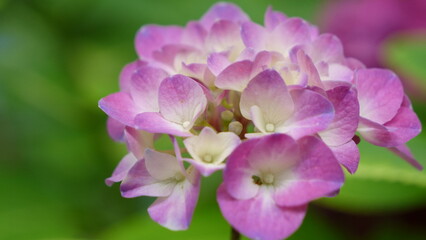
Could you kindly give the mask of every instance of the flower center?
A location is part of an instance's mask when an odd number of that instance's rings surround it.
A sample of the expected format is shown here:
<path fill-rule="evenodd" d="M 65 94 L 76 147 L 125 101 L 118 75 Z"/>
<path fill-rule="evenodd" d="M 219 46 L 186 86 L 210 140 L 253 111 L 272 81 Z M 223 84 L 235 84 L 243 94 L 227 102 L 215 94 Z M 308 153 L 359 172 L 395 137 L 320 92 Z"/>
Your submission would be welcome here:
<path fill-rule="evenodd" d="M 258 185 L 262 185 L 265 184 L 269 185 L 273 184 L 275 179 L 274 175 L 270 173 L 265 173 L 267 174 L 262 174 L 262 176 L 261 177 L 254 175 L 252 176 L 253 182 L 254 183 Z"/>
<path fill-rule="evenodd" d="M 185 179 L 185 177 L 182 173 L 178 172 L 177 172 L 174 177 L 175 181 L 178 182 L 179 182 Z"/>
<path fill-rule="evenodd" d="M 182 123 L 183 128 L 187 129 L 189 127 L 190 123 L 189 121 L 186 121 Z"/>
<path fill-rule="evenodd" d="M 275 131 L 275 127 L 274 124 L 270 123 L 267 123 L 265 127 L 266 131 L 269 132 L 274 132 Z"/>
<path fill-rule="evenodd" d="M 207 155 L 204 155 L 202 159 L 203 159 L 203 161 L 207 163 L 211 163 L 213 161 L 213 157 L 209 154 L 205 154 Z"/>

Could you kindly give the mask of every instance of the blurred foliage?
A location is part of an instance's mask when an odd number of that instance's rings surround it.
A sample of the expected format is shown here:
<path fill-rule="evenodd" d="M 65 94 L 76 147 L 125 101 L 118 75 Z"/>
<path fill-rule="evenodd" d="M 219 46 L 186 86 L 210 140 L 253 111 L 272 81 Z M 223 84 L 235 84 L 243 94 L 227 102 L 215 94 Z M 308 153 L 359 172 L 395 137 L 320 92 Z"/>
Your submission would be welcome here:
<path fill-rule="evenodd" d="M 107 135 L 105 125 L 106 116 L 96 107 L 98 99 L 118 89 L 118 75 L 122 67 L 137 58 L 133 48 L 133 38 L 140 25 L 149 23 L 182 25 L 190 20 L 199 18 L 215 1 L 175 0 L 150 1 L 146 0 L 130 0 L 124 1 L 102 0 L 0 0 L 0 191 L 0 239 L 170 239 L 228 239 L 229 228 L 219 212 L 215 198 L 215 191 L 221 179 L 221 174 L 215 174 L 212 178 L 204 179 L 200 201 L 190 231 L 175 233 L 162 228 L 147 218 L 146 209 L 153 200 L 149 198 L 122 199 L 117 186 L 106 187 L 103 181 L 112 171 L 116 164 L 125 153 L 125 146 L 113 142 Z M 319 201 L 311 206 L 306 219 L 301 228 L 291 239 L 347 239 L 348 234 L 362 234 L 369 239 L 398 239 L 408 235 L 411 240 L 426 233 L 414 223 L 403 229 L 397 228 L 408 218 L 424 217 L 418 224 L 425 224 L 426 181 L 425 173 L 417 171 L 385 150 L 370 146 L 363 141 L 361 166 L 357 174 L 347 177 L 347 182 L 338 197 Z M 284 1 L 238 0 L 238 4 L 257 22 L 262 22 L 264 12 L 269 4 L 290 16 L 299 16 L 314 22 L 318 10 L 325 1 L 315 0 L 288 0 Z M 396 43 L 389 47 L 392 62 L 404 71 L 416 74 L 416 78 L 425 80 L 424 63 L 424 45 Z M 415 155 L 425 164 L 425 134 L 409 143 Z M 424 122 L 426 114 L 424 104 L 415 101 L 414 106 Z M 371 223 L 369 227 L 361 226 L 361 222 Z"/>

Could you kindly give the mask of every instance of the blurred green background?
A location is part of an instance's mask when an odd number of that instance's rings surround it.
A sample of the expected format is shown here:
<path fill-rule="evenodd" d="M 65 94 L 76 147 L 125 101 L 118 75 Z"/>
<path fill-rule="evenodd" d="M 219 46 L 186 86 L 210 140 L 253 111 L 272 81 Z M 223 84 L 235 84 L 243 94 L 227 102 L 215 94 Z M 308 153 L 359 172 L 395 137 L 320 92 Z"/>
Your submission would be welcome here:
<path fill-rule="evenodd" d="M 187 21 L 197 19 L 216 1 L 210 0 L 124 0 L 120 1 L 106 0 L 0 0 L 0 239 L 228 239 L 229 228 L 219 212 L 215 199 L 215 191 L 221 179 L 220 173 L 203 180 L 202 192 L 190 230 L 185 232 L 172 232 L 160 227 L 149 219 L 145 209 L 154 200 L 150 198 L 125 199 L 120 196 L 118 185 L 108 188 L 104 182 L 126 151 L 123 145 L 112 141 L 106 133 L 106 115 L 96 107 L 100 98 L 118 90 L 118 75 L 122 67 L 137 58 L 132 44 L 134 36 L 140 26 L 148 23 L 184 25 Z M 350 176 L 338 197 L 312 203 L 302 227 L 290 239 L 426 239 L 426 173 L 418 171 L 385 150 L 361 142 L 361 165 L 356 175 Z M 261 23 L 268 4 L 290 16 L 299 16 L 317 24 L 325 1 L 315 0 L 240 0 L 235 2 L 255 21 Z M 426 85 L 426 71 L 424 65 L 426 54 L 425 41 L 413 44 L 401 38 L 387 45 L 388 61 L 402 73 L 416 76 L 421 86 Z M 426 134 L 422 134 L 409 144 L 419 161 L 426 165 Z M 422 120 L 426 123 L 426 108 L 424 103 L 414 100 L 414 108 Z"/>

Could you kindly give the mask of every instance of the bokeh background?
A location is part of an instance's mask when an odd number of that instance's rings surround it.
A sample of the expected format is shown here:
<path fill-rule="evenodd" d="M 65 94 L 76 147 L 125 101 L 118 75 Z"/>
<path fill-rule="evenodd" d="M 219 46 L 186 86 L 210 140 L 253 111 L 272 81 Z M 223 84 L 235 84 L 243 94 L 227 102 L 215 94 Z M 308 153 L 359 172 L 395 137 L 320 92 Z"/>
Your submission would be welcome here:
<path fill-rule="evenodd" d="M 104 182 L 126 151 L 124 145 L 111 141 L 106 132 L 106 115 L 97 108 L 97 102 L 100 98 L 118 90 L 118 75 L 122 67 L 137 58 L 133 46 L 133 38 L 139 27 L 148 23 L 184 25 L 187 21 L 197 19 L 216 1 L 210 0 L 31 0 L 0 0 L 0 239 L 105 239 L 109 240 L 146 239 L 228 239 L 230 228 L 220 214 L 215 199 L 215 191 L 221 179 L 220 172 L 202 182 L 202 192 L 190 230 L 183 232 L 172 232 L 162 228 L 149 219 L 145 209 L 154 200 L 150 198 L 125 199 L 120 197 L 118 185 L 108 188 Z M 339 197 L 320 200 L 311 204 L 304 224 L 290 239 L 426 239 L 426 172 L 416 170 L 387 151 L 361 142 L 361 163 L 357 174 L 348 177 Z M 298 0 L 267 1 L 263 0 L 234 0 L 255 21 L 261 24 L 267 5 L 290 16 L 299 16 L 321 26 L 322 30 L 333 31 L 340 34 L 350 47 L 356 47 L 350 53 L 365 59 L 372 66 L 384 66 L 400 73 L 413 101 L 414 108 L 423 122 L 426 123 L 426 21 L 420 8 L 426 9 L 424 0 L 353 0 L 349 7 L 328 7 L 342 1 Z M 409 143 L 415 156 L 426 166 L 426 134 L 424 133 Z M 364 2 L 383 2 L 372 6 L 364 6 L 364 10 L 354 11 Z M 391 6 L 394 2 L 403 3 L 403 7 Z"/>

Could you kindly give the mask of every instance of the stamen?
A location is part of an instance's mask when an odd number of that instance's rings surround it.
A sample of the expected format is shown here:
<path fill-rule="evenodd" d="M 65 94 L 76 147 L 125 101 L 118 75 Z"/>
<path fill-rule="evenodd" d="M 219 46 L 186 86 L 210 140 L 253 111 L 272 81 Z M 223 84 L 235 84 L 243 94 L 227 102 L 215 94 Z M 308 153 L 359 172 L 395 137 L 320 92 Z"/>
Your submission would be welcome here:
<path fill-rule="evenodd" d="M 274 132 L 275 131 L 275 127 L 274 124 L 270 123 L 267 123 L 265 127 L 266 131 L 269 132 Z"/>
<path fill-rule="evenodd" d="M 190 123 L 189 121 L 186 121 L 182 123 L 183 128 L 187 129 L 189 127 Z"/>
<path fill-rule="evenodd" d="M 203 156 L 203 161 L 207 163 L 211 163 L 213 160 L 212 156 L 209 154 L 207 154 Z"/>
<path fill-rule="evenodd" d="M 272 184 L 274 181 L 274 175 L 270 173 L 266 173 L 268 174 L 263 175 L 263 182 L 266 184 Z"/>

